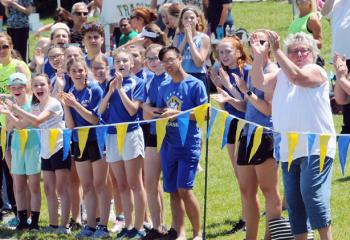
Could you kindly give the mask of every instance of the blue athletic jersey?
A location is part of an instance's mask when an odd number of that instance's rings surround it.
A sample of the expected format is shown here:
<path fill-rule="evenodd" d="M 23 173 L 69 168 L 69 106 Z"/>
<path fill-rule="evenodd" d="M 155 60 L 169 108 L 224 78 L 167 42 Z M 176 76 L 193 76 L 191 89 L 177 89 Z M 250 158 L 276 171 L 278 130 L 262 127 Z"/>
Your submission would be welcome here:
<path fill-rule="evenodd" d="M 106 124 L 108 119 L 108 115 L 109 109 L 108 106 L 103 114 L 101 114 L 101 118 L 100 120 L 101 124 Z M 104 93 L 106 89 L 109 81 L 108 82 L 107 80 L 102 83 L 103 84 L 98 83 L 98 84 Z"/>
<path fill-rule="evenodd" d="M 137 77 L 143 79 L 146 81 L 147 81 L 151 80 L 154 76 L 155 74 L 146 68 L 141 68 L 143 69 L 134 75 Z"/>
<path fill-rule="evenodd" d="M 84 89 L 80 90 L 76 90 L 74 86 L 69 90 L 75 97 L 78 102 L 84 107 L 88 110 L 92 112 L 93 114 L 99 118 L 101 117 L 98 113 L 98 108 L 100 103 L 102 99 L 103 92 L 99 85 L 95 83 L 92 83 L 87 85 Z M 83 118 L 80 115 L 75 109 L 71 108 L 70 107 L 71 114 L 74 121 L 76 127 L 85 126 L 90 126 L 91 124 Z M 86 141 L 91 141 L 96 140 L 96 135 L 95 128 L 91 128 L 89 132 L 88 140 Z M 78 138 L 77 131 L 73 131 L 73 140 L 74 142 L 78 142 Z"/>
<path fill-rule="evenodd" d="M 44 59 L 44 63 L 43 67 L 42 72 L 48 75 L 49 79 L 50 79 L 55 76 L 56 72 L 54 68 L 53 68 L 49 62 L 48 58 L 46 56 Z"/>
<path fill-rule="evenodd" d="M 239 68 L 235 68 L 233 69 L 229 69 L 228 72 L 230 80 L 230 82 L 234 87 L 240 94 L 243 99 L 244 97 L 244 93 L 241 92 L 237 86 L 234 77 L 232 76 L 232 72 L 240 77 L 242 77 L 242 75 Z M 244 119 L 245 113 L 234 108 L 231 104 L 227 103 L 225 103 L 224 108 L 229 114 L 233 115 L 242 119 Z M 249 65 L 245 65 L 243 68 L 243 78 L 246 83 L 247 83 L 249 74 L 250 69 L 251 71 L 251 66 Z M 229 90 L 228 90 L 224 88 L 224 89 L 229 95 L 233 97 Z"/>
<path fill-rule="evenodd" d="M 72 81 L 67 73 L 64 73 L 65 86 L 64 87 L 63 91 L 67 93 L 73 86 L 73 82 Z M 50 79 L 50 83 L 52 88 L 55 84 L 56 80 L 56 75 L 55 75 L 51 78 Z"/>
<path fill-rule="evenodd" d="M 145 84 L 144 91 L 144 97 L 143 102 L 149 104 L 153 107 L 157 106 L 156 105 L 159 91 L 159 88 L 162 82 L 167 80 L 168 76 L 167 73 L 164 72 L 163 74 L 156 76 L 158 75 L 154 75 L 154 77 L 149 81 Z M 156 134 L 155 125 L 154 123 L 151 123 L 150 132 L 152 134 Z"/>
<path fill-rule="evenodd" d="M 133 116 L 130 116 L 121 99 L 119 94 L 117 90 L 114 91 L 109 100 L 109 104 L 108 108 L 109 108 L 107 124 L 115 123 L 128 122 L 139 121 L 139 116 L 137 113 Z M 143 101 L 143 91 L 144 85 L 142 81 L 139 81 L 132 77 L 123 77 L 122 87 L 129 98 L 134 101 Z M 132 131 L 138 128 L 140 124 L 129 124 L 128 128 L 128 132 Z M 108 134 L 116 134 L 116 128 L 114 127 L 108 127 Z M 104 93 L 105 97 L 109 89 L 109 83 Z"/>
<path fill-rule="evenodd" d="M 189 74 L 187 78 L 178 83 L 175 82 L 171 79 L 162 83 L 159 89 L 158 97 L 156 107 L 165 108 L 169 108 L 184 111 L 206 103 L 207 103 L 208 99 L 204 83 L 200 80 L 190 75 Z M 169 120 L 166 133 L 165 140 L 166 141 L 175 146 L 182 146 L 181 140 L 179 132 L 177 120 Z M 201 136 L 200 130 L 197 126 L 196 121 L 190 120 L 186 139 L 185 146 L 191 146 L 199 143 Z"/>

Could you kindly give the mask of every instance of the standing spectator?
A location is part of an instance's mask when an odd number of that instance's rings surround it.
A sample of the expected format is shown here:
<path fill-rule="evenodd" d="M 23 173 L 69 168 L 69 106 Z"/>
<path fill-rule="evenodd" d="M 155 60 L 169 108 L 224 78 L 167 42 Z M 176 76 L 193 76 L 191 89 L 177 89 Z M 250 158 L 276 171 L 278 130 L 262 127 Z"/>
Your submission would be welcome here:
<path fill-rule="evenodd" d="M 350 10 L 350 1 L 344 0 L 327 0 L 325 3 L 321 12 L 323 16 L 327 16 L 331 18 L 332 38 L 332 56 L 336 53 L 342 56 L 346 56 L 346 64 L 349 71 L 350 68 L 350 45 L 348 39 L 350 35 L 350 24 L 348 24 L 349 20 Z M 347 104 L 343 106 L 343 124 L 341 134 L 350 133 L 350 104 L 343 103 L 343 102 L 336 101 L 340 104 Z"/>
<path fill-rule="evenodd" d="M 266 74 L 263 73 L 263 55 L 268 45 L 267 43 L 258 48 L 254 48 L 254 59 L 251 73 L 253 85 L 266 93 L 272 93 L 272 119 L 274 130 L 281 133 L 280 155 L 285 193 L 288 204 L 288 212 L 293 235 L 297 239 L 307 239 L 307 234 L 310 228 L 318 230 L 321 240 L 332 240 L 330 203 L 331 183 L 333 160 L 335 156 L 336 144 L 335 137 L 330 138 L 324 162 L 323 169 L 321 169 L 320 148 L 320 142 L 319 137 L 316 138 L 312 149 L 308 152 L 307 135 L 299 135 L 293 156 L 291 166 L 287 161 L 289 153 L 288 146 L 287 132 L 310 132 L 318 134 L 335 134 L 334 126 L 329 97 L 329 84 L 327 80 L 327 75 L 324 69 L 315 64 L 319 50 L 316 45 L 316 41 L 309 35 L 303 32 L 290 35 L 285 41 L 285 53 L 280 49 L 279 37 L 277 33 L 268 31 L 270 47 L 281 69 L 275 72 Z M 301 122 L 299 116 L 303 116 Z"/>
<path fill-rule="evenodd" d="M 122 34 L 120 37 L 118 47 L 122 46 L 130 40 L 136 37 L 137 36 L 137 32 L 131 28 L 131 26 L 129 20 L 125 18 L 122 18 L 119 23 L 120 29 L 120 30 Z"/>
<path fill-rule="evenodd" d="M 213 32 L 216 34 L 216 38 L 221 39 L 224 37 L 225 33 L 226 26 L 229 26 L 231 28 L 234 24 L 234 22 L 232 14 L 232 0 L 208 0 L 208 12 L 208 22 L 210 26 L 210 31 L 208 32 Z"/>
<path fill-rule="evenodd" d="M 143 7 L 139 7 L 134 9 L 130 18 L 131 27 L 139 33 L 141 32 L 144 26 L 156 20 L 157 20 L 157 15 L 155 11 L 150 8 Z"/>
<path fill-rule="evenodd" d="M 87 6 L 84 2 L 78 2 L 73 5 L 71 10 L 73 22 L 73 27 L 71 30 L 71 36 L 70 34 L 71 39 L 71 43 L 78 43 L 82 48 L 82 38 L 83 40 L 82 29 L 83 25 L 87 22 L 88 12 L 89 14 Z"/>
<path fill-rule="evenodd" d="M 14 46 L 14 48 L 20 52 L 22 59 L 27 60 L 27 43 L 29 36 L 29 16 L 33 10 L 32 5 L 34 0 L 16 0 L 18 1 L 10 0 L 1 0 L 1 2 L 5 7 L 5 13 L 7 17 L 7 22 L 8 26 L 7 30 L 8 34 L 12 37 Z"/>

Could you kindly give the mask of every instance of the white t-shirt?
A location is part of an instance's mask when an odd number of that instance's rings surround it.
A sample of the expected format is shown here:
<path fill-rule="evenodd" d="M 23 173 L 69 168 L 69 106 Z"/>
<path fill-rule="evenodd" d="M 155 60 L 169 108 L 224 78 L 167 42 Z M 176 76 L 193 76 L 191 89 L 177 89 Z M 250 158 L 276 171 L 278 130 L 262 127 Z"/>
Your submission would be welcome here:
<path fill-rule="evenodd" d="M 332 36 L 332 54 L 337 53 L 341 55 L 345 55 L 347 59 L 350 59 L 350 44 L 349 40 L 350 36 L 350 0 L 335 0 L 334 5 L 332 11 L 327 15 L 331 18 Z"/>
<path fill-rule="evenodd" d="M 335 130 L 333 120 L 330 104 L 329 93 L 329 83 L 326 81 L 318 87 L 310 88 L 301 87 L 294 84 L 289 81 L 285 73 L 281 70 L 279 70 L 272 101 L 272 116 L 273 126 L 276 131 L 281 133 L 280 152 L 280 159 L 283 163 L 288 161 L 288 143 L 287 132 L 306 132 L 322 134 L 335 134 Z M 295 159 L 308 156 L 308 135 L 299 135 L 298 143 L 292 158 Z M 334 158 L 336 149 L 336 137 L 331 137 L 328 144 L 328 150 L 326 155 L 329 157 Z M 319 141 L 319 137 L 316 137 L 312 150 L 311 155 L 320 155 Z M 311 64 L 304 67 L 317 67 L 322 75 L 326 78 L 327 75 L 324 69 L 315 64 Z"/>
<path fill-rule="evenodd" d="M 50 150 L 50 142 L 49 140 L 50 136 L 48 128 L 49 129 L 57 129 L 59 130 L 59 134 L 57 140 L 54 152 L 51 154 L 54 154 L 60 150 L 63 146 L 63 128 L 65 128 L 65 123 L 63 119 L 63 116 L 64 112 L 61 103 L 55 98 L 51 97 L 47 104 L 39 111 L 48 111 L 52 113 L 53 113 L 49 118 L 48 120 L 38 126 L 42 129 L 41 134 L 41 157 L 45 159 L 47 159 L 51 157 Z"/>

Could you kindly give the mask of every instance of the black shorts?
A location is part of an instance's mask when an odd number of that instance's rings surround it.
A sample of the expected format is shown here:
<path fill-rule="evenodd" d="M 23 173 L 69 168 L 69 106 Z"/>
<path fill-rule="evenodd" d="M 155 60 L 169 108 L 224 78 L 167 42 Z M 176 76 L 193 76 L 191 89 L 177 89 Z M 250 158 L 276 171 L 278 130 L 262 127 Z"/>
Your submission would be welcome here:
<path fill-rule="evenodd" d="M 257 151 L 250 161 L 248 162 L 253 144 L 253 137 L 255 136 L 251 136 L 251 140 L 247 149 L 247 136 L 241 136 L 240 139 L 239 145 L 238 156 L 237 161 L 238 165 L 258 165 L 264 163 L 267 159 L 272 158 L 273 158 L 274 148 L 273 134 L 267 133 L 262 135 L 261 143 L 257 150 Z"/>
<path fill-rule="evenodd" d="M 94 141 L 90 141 L 86 143 L 86 146 L 82 155 L 80 159 L 80 151 L 78 142 L 73 142 L 72 146 L 72 150 L 74 158 L 74 160 L 78 162 L 89 161 L 93 162 L 98 160 L 102 159 L 98 145 L 97 141 L 95 139 Z"/>
<path fill-rule="evenodd" d="M 150 133 L 150 123 L 142 123 L 144 124 L 140 124 L 140 125 L 142 129 L 144 141 L 145 143 Z"/>
<path fill-rule="evenodd" d="M 235 118 L 231 121 L 230 125 L 229 130 L 227 137 L 227 143 L 230 144 L 235 144 L 236 139 L 236 135 L 237 129 L 238 120 L 239 119 Z"/>
<path fill-rule="evenodd" d="M 57 170 L 66 169 L 70 170 L 71 166 L 71 157 L 69 153 L 67 157 L 67 158 L 63 160 L 63 148 L 62 148 L 48 159 L 41 158 L 41 167 L 42 171 L 53 171 Z"/>
<path fill-rule="evenodd" d="M 157 138 L 155 134 L 151 134 L 150 131 L 150 125 L 149 123 L 147 124 L 143 124 L 141 125 L 143 132 L 145 147 L 156 147 L 157 145 Z"/>

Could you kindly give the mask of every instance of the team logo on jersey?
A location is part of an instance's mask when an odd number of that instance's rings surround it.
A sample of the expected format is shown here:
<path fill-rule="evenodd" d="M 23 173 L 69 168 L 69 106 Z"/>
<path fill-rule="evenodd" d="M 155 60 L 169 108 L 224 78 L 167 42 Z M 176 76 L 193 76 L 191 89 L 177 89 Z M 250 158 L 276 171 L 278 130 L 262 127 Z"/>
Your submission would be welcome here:
<path fill-rule="evenodd" d="M 175 109 L 180 111 L 181 109 L 182 104 L 182 100 L 176 96 L 171 96 L 167 101 L 167 106 L 172 109 Z"/>

